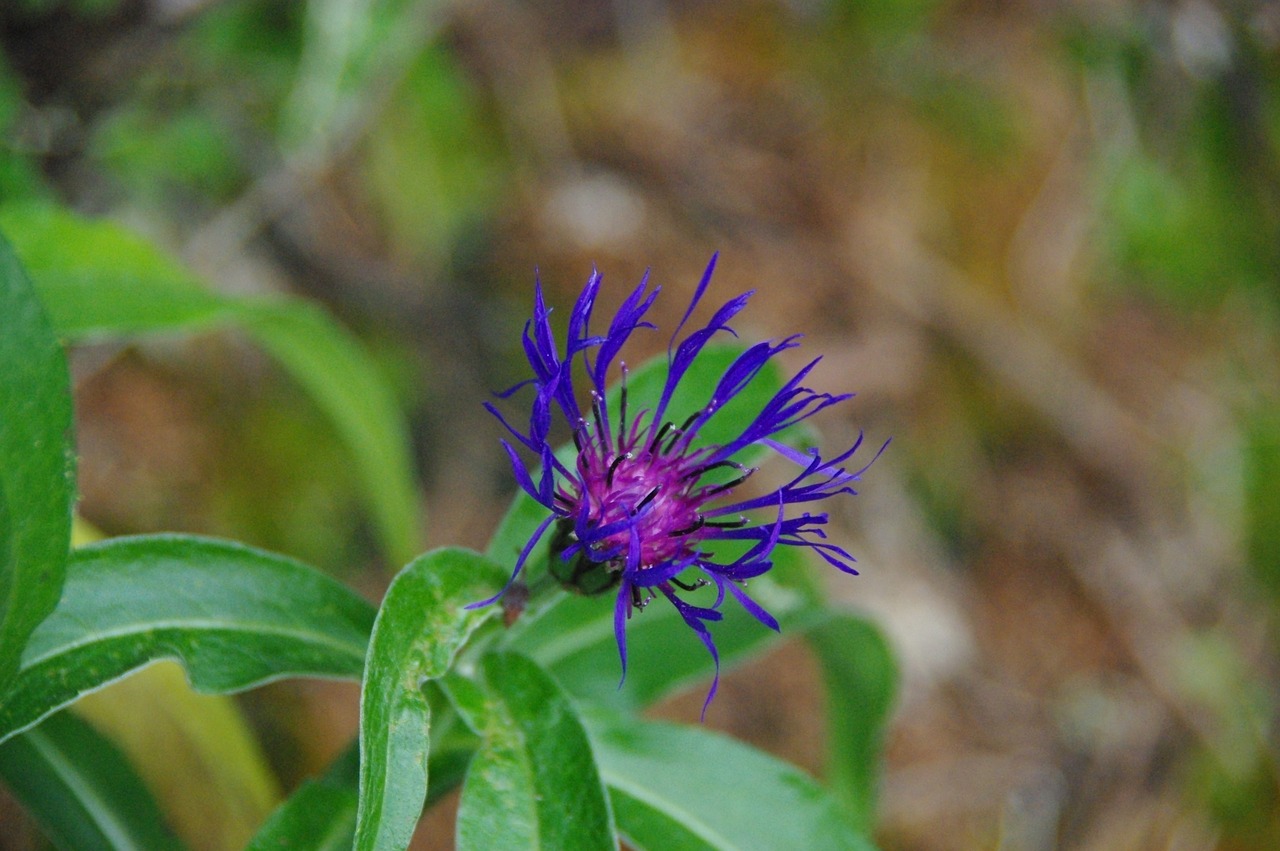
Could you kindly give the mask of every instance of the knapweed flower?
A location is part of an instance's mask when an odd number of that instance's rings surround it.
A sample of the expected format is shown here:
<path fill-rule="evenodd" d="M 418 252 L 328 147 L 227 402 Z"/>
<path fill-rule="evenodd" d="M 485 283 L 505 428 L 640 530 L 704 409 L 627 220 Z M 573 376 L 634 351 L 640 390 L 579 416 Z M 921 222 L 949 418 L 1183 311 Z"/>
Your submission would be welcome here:
<path fill-rule="evenodd" d="M 550 574 L 580 593 L 596 594 L 617 588 L 613 622 L 625 678 L 627 620 L 661 593 L 709 649 L 717 674 L 707 697 L 708 705 L 718 685 L 719 659 L 708 623 L 722 619 L 721 607 L 730 595 L 765 626 L 778 631 L 778 621 L 746 593 L 747 581 L 772 569 L 771 553 L 779 546 L 807 547 L 841 571 L 856 575 L 850 553 L 826 540 L 827 514 L 808 511 L 809 505 L 848 492 L 869 464 L 851 472 L 843 466 L 862 441 L 835 457 L 823 458 L 816 450 L 800 451 L 772 439 L 779 433 L 852 395 L 818 393 L 802 385 L 819 358 L 800 370 L 723 445 L 698 440 L 705 422 L 742 391 L 778 353 L 797 346 L 798 335 L 750 346 L 719 377 L 710 396 L 696 410 L 669 410 L 676 391 L 704 349 L 720 332 L 737 337 L 728 323 L 747 305 L 751 291 L 726 302 L 702 328 L 680 336 L 707 289 L 717 259 L 714 255 L 669 345 L 667 375 L 659 397 L 644 409 L 626 393 L 627 367 L 617 357 L 634 331 L 656 327 L 644 319 L 661 288 L 648 289 L 648 275 L 623 303 L 602 334 L 592 334 L 589 327 L 602 276 L 593 272 L 572 310 L 564 350 L 556 342 L 540 282 L 536 288 L 533 318 L 526 323 L 522 342 L 534 376 L 497 395 L 504 399 L 531 387 L 533 396 L 527 431 L 515 427 L 489 402 L 486 406 L 541 467 L 532 473 L 515 446 L 502 440 L 519 485 L 548 512 L 518 556 L 509 588 L 542 538 L 550 531 Z M 785 484 L 766 493 L 744 493 L 741 486 L 757 471 L 738 460 L 750 446 L 777 453 L 799 471 Z M 576 451 L 572 458 L 557 458 L 549 439 L 557 415 L 568 424 Z M 711 606 L 694 605 L 682 595 L 713 583 L 717 593 Z M 622 384 L 615 411 L 606 402 L 606 384 L 617 362 Z M 740 554 L 722 559 L 716 555 L 727 548 Z M 737 542 L 737 547 L 711 547 L 719 541 Z M 488 605 L 503 593 L 474 605 Z"/>

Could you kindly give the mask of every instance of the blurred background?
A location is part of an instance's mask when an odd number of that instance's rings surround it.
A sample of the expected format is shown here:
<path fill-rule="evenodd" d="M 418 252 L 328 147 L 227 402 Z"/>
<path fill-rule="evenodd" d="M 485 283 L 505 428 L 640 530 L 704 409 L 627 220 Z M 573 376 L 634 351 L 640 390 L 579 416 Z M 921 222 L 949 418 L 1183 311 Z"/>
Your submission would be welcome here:
<path fill-rule="evenodd" d="M 798 357 L 826 355 L 813 386 L 859 396 L 817 423 L 827 447 L 894 439 L 857 496 L 830 507 L 862 577 L 827 576 L 833 600 L 871 614 L 888 634 L 901 667 L 901 689 L 887 739 L 878 839 L 886 849 L 1260 849 L 1280 847 L 1277 626 L 1280 569 L 1280 4 L 1240 0 L 1127 3 L 951 0 L 545 0 L 4 0 L 0 8 L 0 204 L 45 200 L 122 224 L 170 250 L 213 287 L 228 293 L 291 293 L 321 302 L 371 349 L 408 415 L 429 543 L 483 546 L 515 486 L 481 400 L 524 375 L 519 339 L 537 269 L 554 303 L 568 306 L 595 263 L 606 278 L 603 310 L 614 307 L 648 267 L 666 291 L 656 308 L 665 328 L 677 321 L 712 250 L 722 252 L 711 300 L 758 290 L 738 329 L 746 340 L 807 334 Z M 229 332 L 84 346 L 73 354 L 83 518 L 109 534 L 179 529 L 235 537 L 319 564 L 377 600 L 396 567 L 379 554 L 348 455 L 309 398 L 243 336 Z M 727 677 L 708 722 L 818 772 L 822 753 L 817 673 L 799 644 L 789 644 Z M 356 686 L 286 682 L 237 699 L 280 789 L 322 769 L 356 729 Z M 0 848 L 44 847 L 10 800 L 0 803 Z M 448 803 L 424 822 L 421 847 L 448 848 Z M 696 721 L 700 692 L 658 707 L 661 716 Z M 666 336 L 650 334 L 628 360 L 663 350 Z"/>

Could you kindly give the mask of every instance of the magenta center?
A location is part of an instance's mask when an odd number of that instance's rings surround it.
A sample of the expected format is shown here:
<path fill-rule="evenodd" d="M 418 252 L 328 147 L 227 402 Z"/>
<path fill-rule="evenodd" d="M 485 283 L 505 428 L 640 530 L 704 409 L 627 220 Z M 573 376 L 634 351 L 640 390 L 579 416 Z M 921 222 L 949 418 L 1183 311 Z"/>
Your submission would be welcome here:
<path fill-rule="evenodd" d="M 584 452 L 578 456 L 578 465 L 584 487 L 577 508 L 585 501 L 591 527 L 596 528 L 637 516 L 634 527 L 640 542 L 640 569 L 670 560 L 688 546 L 687 534 L 702 527 L 698 510 L 700 503 L 691 493 L 697 487 L 696 461 L 686 457 L 647 452 L 612 453 Z M 589 545 L 593 555 L 620 548 L 625 552 L 631 541 L 631 529 L 625 528 Z"/>

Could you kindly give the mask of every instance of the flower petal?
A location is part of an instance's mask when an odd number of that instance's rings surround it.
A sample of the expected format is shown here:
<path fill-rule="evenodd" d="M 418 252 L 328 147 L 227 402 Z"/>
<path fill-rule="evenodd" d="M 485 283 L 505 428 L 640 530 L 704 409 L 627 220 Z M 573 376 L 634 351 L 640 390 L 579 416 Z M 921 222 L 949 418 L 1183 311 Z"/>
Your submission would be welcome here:
<path fill-rule="evenodd" d="M 498 593 L 487 599 L 464 606 L 465 609 L 476 609 L 492 604 L 502 597 L 515 581 L 522 570 L 528 557 L 550 524 L 558 518 L 553 514 L 544 520 L 537 528 L 521 552 L 516 562 L 515 567 L 508 581 Z"/>

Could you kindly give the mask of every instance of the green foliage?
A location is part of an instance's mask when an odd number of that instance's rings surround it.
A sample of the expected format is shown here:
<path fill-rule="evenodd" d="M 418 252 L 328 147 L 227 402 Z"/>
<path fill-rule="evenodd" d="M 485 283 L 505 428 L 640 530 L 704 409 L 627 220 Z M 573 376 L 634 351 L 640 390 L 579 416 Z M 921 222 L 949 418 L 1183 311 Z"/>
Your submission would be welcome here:
<path fill-rule="evenodd" d="M 47 718 L 42 724 L 0 744 L 0 779 L 38 822 L 55 845 L 67 851 L 127 851 L 132 848 L 153 851 L 177 851 L 183 847 L 168 827 L 152 796 L 119 751 L 88 724 L 65 712 Z"/>
<path fill-rule="evenodd" d="M 228 320 L 232 309 L 229 301 L 203 288 L 193 274 L 145 240 L 112 223 L 82 219 L 52 205 L 34 204 L 0 207 L 0 229 L 9 234 L 60 336 L 71 339 L 101 339 L 113 335 L 206 328 Z"/>
<path fill-rule="evenodd" d="M 407 432 L 402 416 L 379 371 L 356 342 L 343 332 L 324 311 L 309 303 L 246 304 L 237 311 L 239 324 L 275 357 L 306 390 L 331 420 L 359 462 L 357 467 L 388 558 L 398 560 L 417 549 L 421 540 L 417 489 L 411 476 L 413 465 L 409 456 Z"/>
<path fill-rule="evenodd" d="M 1176 69 L 1155 32 L 1123 17 L 1106 25 L 1074 23 L 1066 28 L 1064 41 L 1069 52 L 1091 78 L 1121 81 L 1133 115 L 1123 132 L 1105 140 L 1098 164 L 1099 195 L 1103 203 L 1100 230 L 1122 283 L 1183 309 L 1212 308 L 1239 287 L 1261 289 L 1280 296 L 1274 272 L 1280 263 L 1280 216 L 1273 201 L 1280 174 L 1275 167 L 1274 108 L 1276 92 L 1273 69 L 1266 68 L 1250 38 L 1232 32 L 1231 57 L 1222 57 L 1223 67 L 1192 69 L 1181 55 Z"/>
<path fill-rule="evenodd" d="M 31 632 L 53 609 L 61 592 L 70 536 L 71 509 L 74 498 L 74 456 L 72 447 L 70 387 L 66 361 L 38 299 L 9 244 L 0 235 L 0 315 L 5 323 L 0 338 L 0 697 L 16 675 L 21 654 Z"/>
<path fill-rule="evenodd" d="M 48 206 L 24 206 L 0 209 L 0 227 L 11 234 L 58 332 L 66 337 L 89 340 L 121 335 L 183 331 L 230 325 L 241 329 L 272 354 L 311 396 L 334 425 L 356 459 L 364 493 L 388 557 L 395 562 L 407 561 L 421 545 L 417 501 L 403 418 L 384 379 L 365 351 L 318 306 L 292 299 L 244 299 L 225 296 L 203 288 L 197 278 L 151 244 L 108 222 L 83 220 Z"/>
<path fill-rule="evenodd" d="M 1280 837 L 1279 799 L 1274 780 L 1272 756 L 1265 732 L 1275 712 L 1275 699 L 1259 681 L 1238 648 L 1221 634 L 1205 631 L 1187 637 L 1171 650 L 1176 682 L 1183 696 L 1211 721 L 1208 737 L 1199 743 L 1192 761 L 1192 787 L 1203 797 L 1224 835 L 1238 847 L 1272 847 Z"/>
<path fill-rule="evenodd" d="M 394 244 L 402 255 L 438 261 L 445 256 L 464 228 L 481 218 L 497 195 L 504 164 L 492 140 L 495 134 L 476 106 L 476 100 L 446 49 L 434 46 L 422 52 L 408 70 L 406 78 L 394 96 L 394 105 L 384 112 L 367 140 L 364 167 L 370 197 L 380 212 Z"/>
<path fill-rule="evenodd" d="M 619 692 L 611 602 L 555 592 L 513 629 L 497 629 L 498 606 L 467 608 L 503 588 L 515 555 L 543 510 L 519 496 L 485 556 L 461 549 L 436 550 L 413 560 L 397 575 L 378 610 L 337 582 L 297 561 L 231 542 L 177 534 L 120 538 L 76 550 L 66 562 L 71 492 L 66 361 L 13 254 L 0 253 L 6 328 L 0 349 L 0 397 L 6 414 L 0 528 L 7 597 L 5 648 L 18 672 L 0 710 L 0 775 L 60 845 L 70 848 L 178 848 L 163 816 L 123 756 L 94 730 L 56 710 L 157 659 L 177 658 L 197 690 L 229 693 L 289 676 L 362 678 L 359 746 L 279 806 L 251 841 L 249 848 L 406 849 L 425 805 L 461 783 L 458 848 L 614 848 L 622 835 L 637 848 L 869 848 L 876 750 L 894 685 L 891 662 L 877 633 L 865 622 L 824 612 L 794 550 L 780 551 L 771 574 L 752 581 L 752 592 L 789 630 L 810 631 L 841 723 L 832 723 L 833 796 L 799 771 L 753 749 L 695 729 L 650 724 L 602 711 L 635 710 L 709 675 L 711 664 L 672 608 L 659 605 L 632 623 L 632 675 Z M 109 225 L 85 223 L 54 211 L 10 210 L 2 220 L 18 232 L 57 330 L 78 339 L 236 324 L 267 347 L 333 417 L 387 501 L 398 495 L 395 477 L 380 479 L 404 449 L 362 352 L 316 308 L 291 301 L 243 301 L 209 292 L 162 253 Z M 765 649 L 775 634 L 731 607 L 715 632 L 726 667 Z M 725 442 L 781 385 L 780 375 L 768 370 L 704 429 L 706 440 Z M 700 408 L 741 347 L 713 348 L 681 387 L 672 409 Z M 662 356 L 631 374 L 631 403 L 652 405 L 667 369 Z M 375 503 L 390 526 L 403 506 Z M 386 538 L 406 545 L 403 526 Z"/>
<path fill-rule="evenodd" d="M 454 681 L 450 692 L 457 709 L 482 742 L 468 770 L 458 815 L 457 839 L 459 851 L 536 848 L 575 849 L 608 849 L 617 847 L 609 806 L 585 729 L 573 704 L 548 675 L 530 660 L 517 654 L 490 654 L 483 659 L 479 681 Z"/>
<path fill-rule="evenodd" d="M 296 77 L 302 46 L 302 21 L 309 4 L 292 2 L 248 2 L 241 1 L 212 4 L 192 23 L 186 34 L 188 50 L 204 82 L 217 81 L 235 93 L 240 118 L 260 133 L 271 134 L 276 131 L 283 102 Z"/>
<path fill-rule="evenodd" d="M 827 781 L 836 800 L 845 808 L 854 826 L 868 834 L 874 829 L 878 779 L 878 757 L 897 685 L 897 669 L 885 638 L 870 622 L 838 613 L 809 631 L 806 639 L 818 657 L 826 686 L 828 733 Z"/>
<path fill-rule="evenodd" d="M 837 803 L 813 780 L 794 767 L 733 740 L 695 728 L 652 723 L 621 716 L 591 716 L 588 724 L 602 775 L 613 799 L 620 834 L 639 849 L 696 848 L 729 849 L 754 848 L 869 849 L 873 846 L 846 821 Z"/>
<path fill-rule="evenodd" d="M 128 186 L 133 196 L 154 201 L 161 201 L 165 192 L 178 187 L 211 198 L 226 198 L 243 183 L 243 175 L 227 136 L 227 128 L 219 123 L 208 110 L 193 106 L 173 112 L 160 108 L 136 104 L 117 111 L 97 126 L 92 143 L 93 154 L 114 175 Z"/>
<path fill-rule="evenodd" d="M 427 681 L 443 677 L 453 665 L 454 658 L 475 630 L 497 613 L 493 607 L 474 611 L 463 607 L 493 594 L 502 585 L 503 568 L 477 554 L 456 548 L 429 552 L 410 563 L 395 579 L 384 598 L 370 642 L 361 696 L 360 795 L 355 844 L 357 851 L 406 847 L 418 820 L 427 793 L 431 708 L 423 689 Z"/>
<path fill-rule="evenodd" d="M 26 728 L 80 696 L 160 657 L 181 659 L 195 688 L 210 692 L 237 691 L 287 676 L 360 677 L 374 612 L 366 602 L 335 581 L 300 563 L 238 544 L 183 535 L 158 535 L 116 539 L 75 551 L 67 572 L 67 580 L 57 608 L 35 631 L 22 657 L 22 666 L 11 695 L 0 708 L 0 741 Z"/>
<path fill-rule="evenodd" d="M 830 4 L 831 22 L 837 30 L 850 32 L 873 41 L 897 40 L 911 37 L 928 28 L 931 21 L 944 11 L 948 3 L 944 0 L 873 0 L 860 2 L 856 0 L 838 0 Z"/>
<path fill-rule="evenodd" d="M 105 16 L 113 12 L 119 7 L 121 0 L 17 0 L 16 4 L 21 10 L 30 14 L 37 14 L 48 13 L 60 6 L 68 7 L 75 13 L 89 18 Z"/>
<path fill-rule="evenodd" d="M 1244 223 L 1235 220 L 1237 216 L 1217 207 L 1208 187 L 1188 182 L 1188 178 L 1152 160 L 1135 156 L 1117 170 L 1108 199 L 1108 213 L 1116 228 L 1111 241 L 1119 260 L 1149 287 L 1187 306 L 1216 303 L 1232 286 L 1241 283 L 1241 266 L 1230 256 L 1239 241 L 1234 232 Z"/>
<path fill-rule="evenodd" d="M 6 61 L 4 56 L 0 54 L 0 199 L 35 199 L 48 193 L 35 164 L 31 151 L 21 149 L 18 143 L 10 140 L 16 133 L 24 105 L 24 99 L 20 83 Z"/>
<path fill-rule="evenodd" d="M 1245 519 L 1249 562 L 1256 576 L 1276 600 L 1280 601 L 1280 487 L 1276 487 L 1280 479 L 1280 415 L 1272 414 L 1256 417 L 1247 435 L 1245 473 Z"/>
<path fill-rule="evenodd" d="M 354 747 L 341 754 L 322 778 L 307 781 L 286 801 L 277 808 L 247 845 L 247 851 L 275 851 L 283 848 L 313 851 L 349 851 L 354 837 L 357 806 L 358 750 Z"/>

